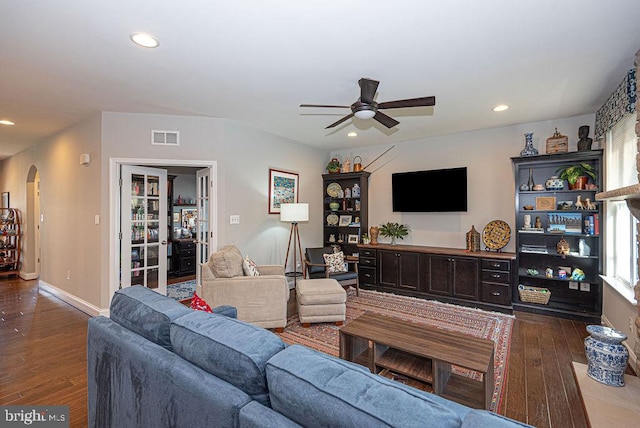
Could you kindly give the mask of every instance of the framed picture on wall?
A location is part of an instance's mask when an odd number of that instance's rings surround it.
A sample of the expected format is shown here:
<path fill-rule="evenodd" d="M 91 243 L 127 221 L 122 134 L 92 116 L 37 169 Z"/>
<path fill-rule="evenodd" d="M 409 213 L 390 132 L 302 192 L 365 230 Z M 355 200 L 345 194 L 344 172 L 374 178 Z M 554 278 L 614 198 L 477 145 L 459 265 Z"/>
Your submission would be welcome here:
<path fill-rule="evenodd" d="M 280 214 L 280 209 L 282 203 L 298 203 L 298 198 L 299 174 L 271 168 L 269 170 L 269 214 Z"/>
<path fill-rule="evenodd" d="M 359 240 L 359 239 L 358 235 L 354 235 L 350 234 L 349 236 L 348 234 L 348 238 L 347 242 L 353 244 L 357 244 Z"/>
<path fill-rule="evenodd" d="M 178 212 L 174 212 L 173 215 L 173 222 L 176 223 L 180 223 L 180 213 Z"/>

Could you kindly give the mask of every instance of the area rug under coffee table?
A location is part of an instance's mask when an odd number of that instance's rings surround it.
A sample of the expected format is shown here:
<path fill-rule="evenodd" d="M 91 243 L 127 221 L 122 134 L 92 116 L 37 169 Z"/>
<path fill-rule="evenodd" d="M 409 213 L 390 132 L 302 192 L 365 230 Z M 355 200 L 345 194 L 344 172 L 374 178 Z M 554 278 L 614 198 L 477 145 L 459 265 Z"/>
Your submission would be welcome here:
<path fill-rule="evenodd" d="M 355 291 L 351 288 L 348 292 L 345 324 L 367 312 L 371 312 L 401 319 L 423 325 L 452 331 L 492 340 L 495 344 L 494 392 L 490 409 L 498 413 L 503 396 L 503 387 L 506 383 L 504 377 L 507 371 L 507 365 L 510 346 L 510 338 L 514 320 L 514 316 L 432 301 L 360 289 L 360 296 L 355 296 Z M 339 327 L 329 323 L 312 324 L 308 329 L 301 326 L 297 314 L 289 318 L 284 332 L 278 334 L 287 344 L 301 344 L 334 356 L 339 356 Z M 476 377 L 477 373 L 458 370 L 460 375 Z"/>

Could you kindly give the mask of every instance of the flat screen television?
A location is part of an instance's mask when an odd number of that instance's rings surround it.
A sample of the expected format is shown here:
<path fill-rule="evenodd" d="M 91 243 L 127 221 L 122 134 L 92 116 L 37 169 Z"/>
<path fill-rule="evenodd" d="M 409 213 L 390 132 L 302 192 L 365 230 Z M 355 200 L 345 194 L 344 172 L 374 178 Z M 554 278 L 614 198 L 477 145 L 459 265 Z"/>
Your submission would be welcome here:
<path fill-rule="evenodd" d="M 394 212 L 467 212 L 467 167 L 395 173 L 392 174 L 392 199 Z"/>

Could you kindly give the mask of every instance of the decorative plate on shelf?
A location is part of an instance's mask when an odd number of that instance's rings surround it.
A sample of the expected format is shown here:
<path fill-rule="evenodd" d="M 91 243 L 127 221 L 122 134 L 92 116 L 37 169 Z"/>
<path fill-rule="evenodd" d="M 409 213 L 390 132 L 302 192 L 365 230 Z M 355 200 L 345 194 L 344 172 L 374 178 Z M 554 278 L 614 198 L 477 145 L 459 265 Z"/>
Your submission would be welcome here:
<path fill-rule="evenodd" d="M 483 241 L 488 250 L 499 250 L 505 247 L 510 240 L 511 232 L 509 225 L 505 222 L 501 220 L 494 220 L 485 226 L 482 235 Z"/>
<path fill-rule="evenodd" d="M 326 219 L 328 225 L 333 226 L 337 225 L 339 221 L 339 219 L 338 215 L 331 213 L 333 214 L 329 214 Z"/>
<path fill-rule="evenodd" d="M 339 194 L 342 190 L 342 189 L 339 183 L 333 182 L 334 183 L 330 183 L 327 187 L 327 194 L 331 197 L 335 198 L 339 196 Z"/>

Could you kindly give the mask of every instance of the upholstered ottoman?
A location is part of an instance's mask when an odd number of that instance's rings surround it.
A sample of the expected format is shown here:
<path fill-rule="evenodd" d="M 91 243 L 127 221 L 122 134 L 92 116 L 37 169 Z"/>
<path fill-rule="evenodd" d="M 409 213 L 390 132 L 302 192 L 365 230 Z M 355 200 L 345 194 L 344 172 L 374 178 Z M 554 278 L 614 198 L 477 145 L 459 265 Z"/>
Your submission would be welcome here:
<path fill-rule="evenodd" d="M 336 280 L 327 278 L 321 279 L 305 279 L 297 281 L 296 290 L 296 296 L 298 312 L 300 321 L 304 327 L 309 327 L 310 323 L 329 322 L 335 322 L 336 325 L 342 325 L 345 319 L 346 311 L 346 292 L 343 288 Z"/>

